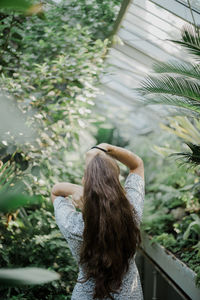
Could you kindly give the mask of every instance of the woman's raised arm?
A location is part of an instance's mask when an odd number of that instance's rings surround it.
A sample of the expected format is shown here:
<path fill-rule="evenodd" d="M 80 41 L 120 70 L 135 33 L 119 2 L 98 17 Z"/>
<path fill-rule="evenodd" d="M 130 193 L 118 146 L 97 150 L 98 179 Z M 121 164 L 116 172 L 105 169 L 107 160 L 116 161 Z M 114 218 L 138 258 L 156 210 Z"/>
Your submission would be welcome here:
<path fill-rule="evenodd" d="M 51 192 L 51 196 L 52 202 L 54 201 L 56 197 L 60 196 L 65 197 L 69 197 L 67 196 L 72 195 L 72 199 L 76 207 L 82 208 L 82 203 L 83 187 L 79 185 L 66 182 L 61 182 L 54 185 L 52 190 Z"/>
<path fill-rule="evenodd" d="M 128 150 L 123 148 L 105 143 L 102 143 L 98 145 L 98 146 L 108 151 L 107 152 L 107 153 L 125 165 L 130 169 L 130 173 L 134 173 L 139 174 L 144 180 L 144 166 L 143 161 L 139 156 Z"/>

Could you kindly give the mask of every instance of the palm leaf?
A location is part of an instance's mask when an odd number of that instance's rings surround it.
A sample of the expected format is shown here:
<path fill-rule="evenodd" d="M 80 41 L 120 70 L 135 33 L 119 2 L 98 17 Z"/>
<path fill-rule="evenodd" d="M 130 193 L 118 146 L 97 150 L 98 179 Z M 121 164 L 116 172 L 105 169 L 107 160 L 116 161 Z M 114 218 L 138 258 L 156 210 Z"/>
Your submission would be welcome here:
<path fill-rule="evenodd" d="M 4 169 L 8 166 L 8 162 L 7 161 L 4 165 L 3 162 L 1 161 L 0 173 L 0 177 Z"/>
<path fill-rule="evenodd" d="M 194 166 L 200 165 L 200 145 L 196 145 L 188 142 L 189 143 L 186 143 L 191 150 L 191 152 L 183 152 L 170 154 L 169 156 L 179 156 L 179 158 L 184 159 L 184 160 L 183 164 L 188 163 L 193 165 Z"/>
<path fill-rule="evenodd" d="M 19 208 L 32 205 L 35 204 L 41 204 L 42 202 L 42 197 L 40 196 L 32 196 L 20 194 L 6 193 L 0 193 L 0 212 L 6 212 L 15 211 Z"/>
<path fill-rule="evenodd" d="M 160 126 L 165 130 L 174 134 L 175 135 L 179 136 L 179 137 L 187 142 L 190 142 L 194 144 L 200 144 L 200 133 L 195 127 L 190 120 L 186 117 L 181 116 L 177 116 L 172 118 L 170 117 L 167 118 L 169 123 L 166 125 L 165 125 L 161 123 Z"/>
<path fill-rule="evenodd" d="M 40 268 L 32 267 L 27 267 L 27 268 L 1 269 L 0 270 L 0 286 L 6 286 L 6 287 L 10 286 L 31 285 L 42 284 L 56 280 L 60 279 L 60 275 L 54 271 L 52 270 L 48 270 Z"/>
<path fill-rule="evenodd" d="M 6 183 L 9 178 L 10 180 L 10 178 L 13 174 L 13 168 L 14 167 L 10 166 L 6 169 L 5 169 L 4 173 L 0 176 L 0 188 Z"/>
<path fill-rule="evenodd" d="M 171 40 L 173 42 L 177 44 L 179 44 L 188 50 L 188 52 L 195 56 L 197 60 L 200 60 L 200 28 L 198 27 L 199 28 L 192 26 L 184 26 L 182 32 L 182 39 L 181 41 Z"/>
<path fill-rule="evenodd" d="M 164 156 L 168 156 L 170 154 L 174 153 L 174 150 L 172 149 L 170 149 L 166 147 L 162 147 L 155 145 L 154 145 L 152 150 L 158 154 L 164 157 Z"/>
<path fill-rule="evenodd" d="M 193 122 L 194 120 L 194 124 L 198 131 L 200 131 L 200 120 L 198 119 L 194 119 Z"/>
<path fill-rule="evenodd" d="M 156 73 L 171 73 L 184 76 L 195 79 L 200 80 L 200 66 L 196 64 L 188 63 L 184 63 L 177 61 L 170 61 L 166 63 L 162 62 L 154 64 L 153 68 Z"/>
<path fill-rule="evenodd" d="M 183 97 L 179 97 L 170 95 L 149 95 L 139 101 L 144 103 L 143 104 L 143 105 L 147 105 L 152 104 L 152 105 L 159 104 L 169 105 L 171 106 L 180 107 L 185 109 L 190 110 L 199 114 L 200 114 L 200 103 L 196 101 L 193 101 Z"/>
<path fill-rule="evenodd" d="M 187 98 L 194 101 L 199 101 L 200 103 L 200 86 L 197 82 L 183 78 L 165 75 L 158 77 L 154 76 L 148 76 L 141 84 L 141 88 L 136 89 L 137 91 L 143 95 L 152 94 L 163 94 L 174 95 Z"/>

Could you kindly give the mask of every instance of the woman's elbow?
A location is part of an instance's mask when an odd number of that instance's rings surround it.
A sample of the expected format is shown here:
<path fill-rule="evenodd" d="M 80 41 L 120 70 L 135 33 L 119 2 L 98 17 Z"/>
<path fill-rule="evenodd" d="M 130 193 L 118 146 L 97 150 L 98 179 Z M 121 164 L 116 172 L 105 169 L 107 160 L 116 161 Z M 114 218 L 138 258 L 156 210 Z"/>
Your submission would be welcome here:
<path fill-rule="evenodd" d="M 139 157 L 137 157 L 137 160 L 135 160 L 133 165 L 129 167 L 130 171 L 133 172 L 137 169 L 144 169 L 144 164 L 143 160 Z"/>
<path fill-rule="evenodd" d="M 144 163 L 141 157 L 139 157 L 138 160 L 138 166 L 144 166 Z"/>
<path fill-rule="evenodd" d="M 52 189 L 51 192 L 51 199 L 53 203 L 55 199 L 58 195 L 59 197 L 59 191 L 58 184 L 55 184 Z"/>

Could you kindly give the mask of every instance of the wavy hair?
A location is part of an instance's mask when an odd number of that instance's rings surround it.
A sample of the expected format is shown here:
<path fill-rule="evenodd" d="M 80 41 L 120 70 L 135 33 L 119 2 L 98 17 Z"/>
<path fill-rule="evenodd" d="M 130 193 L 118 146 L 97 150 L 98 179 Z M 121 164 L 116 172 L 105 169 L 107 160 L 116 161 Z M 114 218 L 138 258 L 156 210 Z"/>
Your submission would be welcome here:
<path fill-rule="evenodd" d="M 124 190 L 119 181 L 119 167 L 115 160 L 109 155 L 102 153 L 98 153 L 89 163 L 86 168 L 84 176 L 84 189 L 83 198 L 84 202 L 83 211 L 84 228 L 83 237 L 83 241 L 80 252 L 80 264 L 82 264 L 86 275 L 85 281 L 78 281 L 82 283 L 86 281 L 90 278 L 93 278 L 95 285 L 93 299 L 108 297 L 114 300 L 112 293 L 116 293 L 120 287 L 122 282 L 123 276 L 128 270 L 130 260 L 136 252 L 137 248 L 141 241 L 140 231 L 137 224 L 135 210 L 127 198 Z"/>

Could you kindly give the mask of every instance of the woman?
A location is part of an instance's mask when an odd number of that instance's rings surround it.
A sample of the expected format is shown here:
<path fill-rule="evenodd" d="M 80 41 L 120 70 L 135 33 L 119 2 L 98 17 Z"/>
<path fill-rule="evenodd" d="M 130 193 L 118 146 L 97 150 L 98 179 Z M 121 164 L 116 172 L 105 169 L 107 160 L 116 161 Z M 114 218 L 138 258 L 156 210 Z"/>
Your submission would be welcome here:
<path fill-rule="evenodd" d="M 79 266 L 79 273 L 77 282 L 74 288 L 71 300 L 109 299 L 120 300 L 143 300 L 143 295 L 140 280 L 137 268 L 135 264 L 135 255 L 137 248 L 141 241 L 139 227 L 142 215 L 144 200 L 144 168 L 142 159 L 135 154 L 123 148 L 104 143 L 90 149 L 86 154 L 86 164 L 84 176 L 82 181 L 83 187 L 75 184 L 67 183 L 58 183 L 53 187 L 51 195 L 54 207 L 56 222 L 60 230 L 68 242 L 69 247 Z M 129 174 L 125 182 L 125 189 L 120 185 L 119 178 L 120 171 L 116 160 L 126 165 L 129 169 Z M 76 211 L 75 207 L 79 207 L 83 212 Z M 72 194 L 72 201 L 66 197 Z"/>

